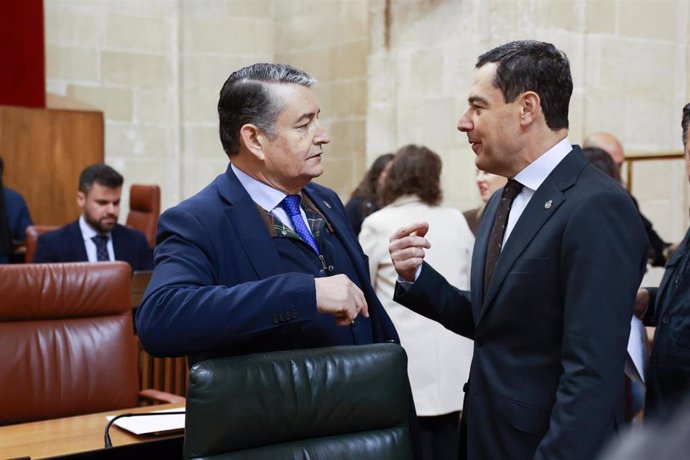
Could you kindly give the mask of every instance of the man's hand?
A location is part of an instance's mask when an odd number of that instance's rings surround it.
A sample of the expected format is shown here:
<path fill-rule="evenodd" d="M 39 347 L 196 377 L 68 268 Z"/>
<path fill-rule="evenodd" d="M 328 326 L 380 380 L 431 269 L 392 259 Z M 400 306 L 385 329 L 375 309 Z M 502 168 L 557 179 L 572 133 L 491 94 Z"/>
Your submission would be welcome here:
<path fill-rule="evenodd" d="M 428 240 L 424 238 L 430 228 L 427 222 L 418 222 L 401 228 L 392 235 L 389 240 L 389 252 L 394 266 L 397 272 L 402 279 L 409 282 L 414 282 L 418 267 L 422 264 L 425 254 L 425 249 L 431 248 Z"/>
<path fill-rule="evenodd" d="M 316 299 L 317 309 L 318 313 L 331 314 L 336 317 L 336 324 L 342 326 L 347 326 L 353 323 L 356 317 L 361 313 L 364 317 L 368 317 L 368 306 L 363 293 L 345 274 L 341 274 L 333 276 L 315 278 Z"/>
<path fill-rule="evenodd" d="M 637 293 L 635 302 L 634 313 L 637 318 L 642 319 L 647 310 L 650 299 L 650 296 L 648 290 L 643 288 L 640 288 Z"/>

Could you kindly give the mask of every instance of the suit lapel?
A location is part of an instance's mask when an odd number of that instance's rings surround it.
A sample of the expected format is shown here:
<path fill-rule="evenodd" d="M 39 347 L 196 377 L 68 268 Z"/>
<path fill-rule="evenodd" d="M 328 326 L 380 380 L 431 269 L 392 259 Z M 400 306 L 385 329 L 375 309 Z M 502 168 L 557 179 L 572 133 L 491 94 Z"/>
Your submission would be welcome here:
<path fill-rule="evenodd" d="M 84 238 L 79 225 L 79 219 L 70 226 L 68 230 L 71 236 L 69 242 L 71 247 L 71 251 L 75 256 L 75 260 L 80 261 L 88 261 L 88 258 L 85 246 Z"/>
<path fill-rule="evenodd" d="M 563 191 L 573 186 L 580 171 L 587 163 L 577 147 L 575 147 L 550 174 L 535 192 L 513 229 L 499 257 L 494 273 L 483 300 L 477 323 L 479 322 L 491 305 L 506 277 L 515 263 L 548 220 L 553 216 L 566 199 Z M 492 221 L 482 229 L 486 232 L 484 236 L 487 240 L 496 210 L 491 213 Z M 486 240 L 482 249 L 482 260 L 486 258 Z M 482 270 L 481 277 L 483 278 L 484 263 L 480 266 Z M 498 200 L 493 200 L 497 206 Z"/>
<path fill-rule="evenodd" d="M 225 213 L 239 240 L 258 278 L 263 279 L 281 273 L 281 261 L 264 222 L 256 209 L 256 205 L 232 171 L 229 165 L 225 175 L 220 176 L 216 181 L 219 193 L 225 202 Z"/>
<path fill-rule="evenodd" d="M 318 192 L 315 187 L 307 185 L 303 190 L 331 225 L 335 235 L 347 252 L 353 264 L 362 283 L 368 283 L 368 267 L 365 267 L 363 258 L 359 256 L 360 252 L 357 244 L 357 240 L 353 233 L 349 239 L 346 234 L 350 228 L 350 223 L 345 221 L 339 213 L 335 211 L 336 204 L 331 202 L 331 200 Z"/>

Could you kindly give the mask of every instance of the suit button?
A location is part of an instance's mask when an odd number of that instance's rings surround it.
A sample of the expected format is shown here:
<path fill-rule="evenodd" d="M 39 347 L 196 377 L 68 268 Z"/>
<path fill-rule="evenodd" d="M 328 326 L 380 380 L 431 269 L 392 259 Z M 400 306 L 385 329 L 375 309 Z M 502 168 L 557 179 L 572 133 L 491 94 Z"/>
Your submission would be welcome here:
<path fill-rule="evenodd" d="M 664 316 L 662 319 L 662 323 L 665 324 L 669 324 L 670 322 L 670 318 L 668 316 Z"/>

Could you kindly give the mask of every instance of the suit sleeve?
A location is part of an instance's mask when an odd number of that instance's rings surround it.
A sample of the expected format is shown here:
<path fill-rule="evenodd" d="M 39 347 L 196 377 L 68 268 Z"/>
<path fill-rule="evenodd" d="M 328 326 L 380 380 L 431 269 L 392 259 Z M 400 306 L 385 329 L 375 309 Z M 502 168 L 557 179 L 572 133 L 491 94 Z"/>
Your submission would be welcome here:
<path fill-rule="evenodd" d="M 445 278 L 424 261 L 419 277 L 408 291 L 396 284 L 394 300 L 413 311 L 439 323 L 449 330 L 473 340 L 475 330 L 470 295 L 469 291 L 463 291 L 450 284 Z"/>
<path fill-rule="evenodd" d="M 34 254 L 33 263 L 52 263 L 59 262 L 58 258 L 54 253 L 53 246 L 51 242 L 49 234 L 45 234 L 40 236 L 37 241 L 36 249 Z"/>
<path fill-rule="evenodd" d="M 592 458 L 606 441 L 605 436 L 614 431 L 616 420 L 621 423 L 624 364 L 634 301 L 645 265 L 647 241 L 642 224 L 630 199 L 623 194 L 607 191 L 582 202 L 571 214 L 566 225 L 561 244 L 561 264 L 560 275 L 564 307 L 561 361 L 563 372 L 559 382 L 547 432 L 536 452 L 534 459 Z"/>
<path fill-rule="evenodd" d="M 219 280 L 219 258 L 240 258 L 243 254 L 231 254 L 221 240 L 232 237 L 216 233 L 220 231 L 207 221 L 201 222 L 195 214 L 178 207 L 166 211 L 160 218 L 154 273 L 136 317 L 137 331 L 143 345 L 148 352 L 158 356 L 174 356 L 199 353 L 216 349 L 232 350 L 254 335 L 264 333 L 314 318 L 317 314 L 314 276 L 301 273 L 286 273 L 258 280 L 251 274 L 251 267 L 234 265 L 238 272 L 231 275 L 239 282 L 224 286 Z M 290 321 L 277 321 L 279 317 Z"/>

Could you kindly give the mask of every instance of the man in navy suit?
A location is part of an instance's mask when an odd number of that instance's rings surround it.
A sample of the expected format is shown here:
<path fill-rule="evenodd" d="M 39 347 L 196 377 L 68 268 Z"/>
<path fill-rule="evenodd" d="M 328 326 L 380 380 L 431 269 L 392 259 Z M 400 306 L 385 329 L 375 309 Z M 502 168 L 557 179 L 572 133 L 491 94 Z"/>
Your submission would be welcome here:
<path fill-rule="evenodd" d="M 471 459 L 591 459 L 623 422 L 624 361 L 635 296 L 644 270 L 647 242 L 643 226 L 630 198 L 619 184 L 591 166 L 578 148 L 568 140 L 568 109 L 572 83 L 567 56 L 548 42 L 521 41 L 506 44 L 479 56 L 468 100 L 469 106 L 458 122 L 458 129 L 466 134 L 476 156 L 477 168 L 510 178 L 508 184 L 491 198 L 479 228 L 473 254 L 470 292 L 457 290 L 423 260 L 428 224 L 421 222 L 402 228 L 391 237 L 390 254 L 400 277 L 395 300 L 475 341 L 474 355 L 465 395 L 464 428 L 461 432 L 462 453 Z"/>
<path fill-rule="evenodd" d="M 27 205 L 23 197 L 17 192 L 4 186 L 2 177 L 4 172 L 4 161 L 0 156 L 0 264 L 7 263 L 11 261 L 14 254 L 16 243 L 24 243 L 26 227 L 33 225 Z"/>
<path fill-rule="evenodd" d="M 218 105 L 221 143 L 230 160 L 227 170 L 197 194 L 163 213 L 159 221 L 154 272 L 136 316 L 137 332 L 146 351 L 157 356 L 188 355 L 190 364 L 208 358 L 279 350 L 388 342 L 399 343 L 397 332 L 370 284 L 368 264 L 338 196 L 331 190 L 310 181 L 323 173 L 323 146 L 331 141 L 319 122 L 319 106 L 311 87 L 314 81 L 308 74 L 291 66 L 276 64 L 255 64 L 231 73 L 222 88 Z M 412 405 L 410 420 L 415 458 L 420 458 L 421 449 Z"/>
<path fill-rule="evenodd" d="M 95 164 L 84 169 L 80 175 L 77 201 L 82 213 L 79 219 L 56 230 L 44 234 L 39 237 L 34 258 L 34 263 L 69 262 L 92 262 L 112 260 L 121 260 L 129 263 L 133 270 L 151 270 L 153 266 L 153 257 L 145 236 L 142 232 L 118 224 L 123 177 L 110 166 L 103 164 Z"/>
<path fill-rule="evenodd" d="M 154 273 L 136 317 L 138 334 L 146 351 L 159 356 L 189 355 L 191 364 L 203 358 L 276 350 L 381 342 L 398 342 L 397 333 L 371 287 L 365 257 L 348 222 L 342 203 L 333 191 L 310 181 L 323 173 L 323 146 L 331 141 L 319 122 L 319 107 L 311 86 L 315 80 L 299 69 L 280 64 L 256 64 L 231 73 L 221 90 L 218 106 L 221 143 L 231 162 L 226 170 L 200 192 L 162 214 L 159 222 Z"/>
<path fill-rule="evenodd" d="M 656 327 L 646 382 L 645 419 L 667 421 L 684 398 L 690 397 L 690 274 L 688 270 L 690 262 L 690 229 L 669 259 L 659 288 L 648 288 L 640 289 L 637 296 L 636 313 L 646 325 Z M 686 173 L 690 181 L 690 142 L 688 138 L 688 128 L 690 124 L 690 103 L 683 108 L 681 125 L 686 164 Z"/>

